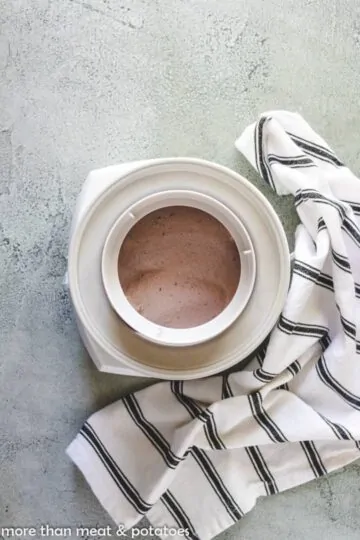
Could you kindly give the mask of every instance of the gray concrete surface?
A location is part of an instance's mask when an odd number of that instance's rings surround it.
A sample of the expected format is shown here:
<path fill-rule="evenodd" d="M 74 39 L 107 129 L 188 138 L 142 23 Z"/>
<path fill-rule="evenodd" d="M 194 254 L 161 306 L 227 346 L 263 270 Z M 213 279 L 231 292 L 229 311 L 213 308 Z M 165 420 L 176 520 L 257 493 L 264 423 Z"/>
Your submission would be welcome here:
<path fill-rule="evenodd" d="M 67 234 L 77 192 L 89 170 L 120 161 L 150 157 L 181 155 L 199 156 L 228 165 L 258 181 L 232 147 L 234 139 L 260 111 L 281 107 L 299 111 L 324 135 L 355 172 L 359 172 L 360 3 L 356 0 L 165 0 L 0 0 L 0 318 L 1 346 L 0 481 L 0 525 L 30 526 L 48 523 L 55 526 L 106 525 L 110 522 L 83 480 L 63 452 L 88 414 L 145 383 L 140 380 L 98 373 L 82 348 L 62 280 L 66 265 Z M 222 540 L 304 539 L 358 540 L 360 535 L 360 467 L 359 462 L 325 479 L 260 502 L 251 514 L 223 535 Z M 289 199 L 277 200 L 264 188 L 278 210 L 291 237 L 296 221 Z"/>

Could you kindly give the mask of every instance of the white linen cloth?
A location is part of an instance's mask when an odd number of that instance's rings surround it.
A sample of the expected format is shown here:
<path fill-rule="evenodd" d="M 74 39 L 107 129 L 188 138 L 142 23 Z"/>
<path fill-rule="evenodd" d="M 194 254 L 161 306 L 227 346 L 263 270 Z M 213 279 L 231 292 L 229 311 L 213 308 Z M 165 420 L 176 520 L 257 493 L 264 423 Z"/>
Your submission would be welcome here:
<path fill-rule="evenodd" d="M 162 382 L 124 398 L 91 416 L 66 451 L 82 472 L 100 502 L 117 524 L 130 529 L 146 514 L 153 527 L 171 527 L 188 530 L 188 538 L 206 540 L 212 538 L 238 520 L 254 506 L 258 497 L 277 493 L 326 474 L 360 457 L 360 224 L 360 182 L 340 161 L 329 147 L 299 115 L 283 111 L 274 111 L 263 115 L 243 132 L 236 145 L 271 187 L 280 195 L 292 193 L 301 222 L 296 233 L 295 257 L 290 290 L 278 325 L 272 332 L 266 351 L 261 352 L 244 371 L 206 379 L 184 382 Z M 180 531 L 177 536 L 162 534 L 163 538 L 185 538 Z"/>

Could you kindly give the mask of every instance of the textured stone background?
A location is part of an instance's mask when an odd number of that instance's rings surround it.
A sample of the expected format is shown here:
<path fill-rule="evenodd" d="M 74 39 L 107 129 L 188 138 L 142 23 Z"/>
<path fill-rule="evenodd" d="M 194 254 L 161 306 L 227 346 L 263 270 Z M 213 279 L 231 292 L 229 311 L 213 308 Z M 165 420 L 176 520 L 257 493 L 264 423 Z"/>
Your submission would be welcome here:
<path fill-rule="evenodd" d="M 189 155 L 218 161 L 243 173 L 256 183 L 257 179 L 233 148 L 234 137 L 263 110 L 282 108 L 300 111 L 350 165 L 359 174 L 360 3 L 356 0 L 137 0 L 0 0 L 0 328 L 1 338 L 0 489 L 0 525 L 34 525 L 42 523 L 65 526 L 110 524 L 108 519 L 83 480 L 63 453 L 87 415 L 125 393 L 146 383 L 140 380 L 98 373 L 81 346 L 66 293 L 63 288 L 69 222 L 77 193 L 89 170 L 121 161 L 158 156 Z M 272 539 L 359 540 L 360 531 L 360 464 L 355 464 L 325 479 L 259 502 L 255 510 L 222 538 L 252 540 Z M 274 203 L 291 237 L 297 220 L 288 199 L 278 200 L 262 188 Z"/>

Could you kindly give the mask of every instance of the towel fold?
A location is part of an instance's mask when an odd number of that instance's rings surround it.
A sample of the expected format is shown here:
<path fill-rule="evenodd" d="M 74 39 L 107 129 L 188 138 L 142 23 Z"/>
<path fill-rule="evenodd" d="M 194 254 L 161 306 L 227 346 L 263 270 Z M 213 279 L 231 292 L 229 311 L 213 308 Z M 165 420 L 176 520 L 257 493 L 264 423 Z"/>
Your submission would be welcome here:
<path fill-rule="evenodd" d="M 273 190 L 280 195 L 292 194 L 301 223 L 296 230 L 295 255 L 291 285 L 284 308 L 265 350 L 261 351 L 243 371 L 202 380 L 159 383 L 122 399 L 91 416 L 67 449 L 68 456 L 79 467 L 96 496 L 117 525 L 132 528 L 145 514 L 155 528 L 173 528 L 170 535 L 162 531 L 161 538 L 211 539 L 238 520 L 254 506 L 258 497 L 277 493 L 322 476 L 351 462 L 360 456 L 360 182 L 325 143 L 298 114 L 280 111 L 262 114 L 257 122 L 247 128 L 235 144 Z"/>

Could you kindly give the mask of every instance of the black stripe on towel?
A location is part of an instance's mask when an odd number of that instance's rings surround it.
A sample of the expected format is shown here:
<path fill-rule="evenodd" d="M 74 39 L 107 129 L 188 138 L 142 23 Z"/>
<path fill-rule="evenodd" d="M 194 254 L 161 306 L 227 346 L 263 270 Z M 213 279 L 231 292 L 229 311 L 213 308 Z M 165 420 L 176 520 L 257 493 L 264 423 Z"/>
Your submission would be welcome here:
<path fill-rule="evenodd" d="M 328 473 L 314 444 L 312 441 L 305 441 L 300 443 L 301 446 L 306 456 L 311 467 L 315 477 L 320 477 Z"/>
<path fill-rule="evenodd" d="M 340 315 L 341 322 L 345 333 L 345 334 L 354 339 L 356 338 L 356 328 L 355 324 L 348 320 L 342 315 L 338 306 L 337 305 Z"/>
<path fill-rule="evenodd" d="M 274 154 L 268 154 L 268 160 L 269 164 L 279 164 L 284 165 L 291 168 L 302 168 L 317 167 L 313 160 L 303 154 L 304 155 L 292 156 L 281 156 Z"/>
<path fill-rule="evenodd" d="M 334 290 L 334 286 L 332 277 L 328 274 L 321 272 L 316 268 L 302 261 L 296 260 L 293 267 L 293 272 L 303 277 L 312 281 L 318 285 L 327 289 L 333 292 Z M 360 299 L 360 284 L 355 283 L 355 296 Z M 348 267 L 345 262 L 346 270 L 348 272 Z"/>
<path fill-rule="evenodd" d="M 298 374 L 301 370 L 301 366 L 299 362 L 296 359 L 294 362 L 287 367 L 287 370 L 294 376 Z"/>
<path fill-rule="evenodd" d="M 323 352 L 325 352 L 331 344 L 331 340 L 328 332 L 327 334 L 323 336 L 319 343 Z"/>
<path fill-rule="evenodd" d="M 335 153 L 331 148 L 327 146 L 321 145 L 318 143 L 313 142 L 315 141 L 311 141 L 308 139 L 306 139 L 298 135 L 296 135 L 290 132 L 286 132 L 289 136 L 295 138 L 300 141 L 305 143 L 310 144 L 314 147 L 320 150 L 322 150 L 330 154 L 331 155 L 329 156 L 336 157 Z"/>
<path fill-rule="evenodd" d="M 271 495 L 279 492 L 279 490 L 275 480 L 268 467 L 258 447 L 254 446 L 255 447 L 246 447 L 245 449 L 248 456 L 259 478 L 263 482 L 267 494 Z"/>
<path fill-rule="evenodd" d="M 354 225 L 352 221 L 347 218 L 341 225 L 342 230 L 344 230 L 357 246 L 360 246 L 360 231 L 358 227 Z M 323 218 L 318 218 L 318 233 L 327 228 L 327 227 L 325 222 Z M 344 270 L 349 272 L 349 270 L 341 266 L 341 262 L 340 264 L 335 261 L 338 266 Z"/>
<path fill-rule="evenodd" d="M 262 367 L 266 354 L 266 347 L 265 347 L 257 353 L 256 357 L 261 367 Z"/>
<path fill-rule="evenodd" d="M 213 448 L 217 450 L 225 449 L 226 447 L 220 437 L 218 432 L 213 413 L 209 409 L 204 409 L 202 413 L 202 420 L 204 423 L 204 429 L 207 431 L 212 442 Z"/>
<path fill-rule="evenodd" d="M 293 273 L 294 273 L 322 287 L 327 289 L 333 293 L 334 290 L 333 280 L 331 276 L 326 274 L 315 268 L 301 261 L 296 260 L 293 266 Z"/>
<path fill-rule="evenodd" d="M 238 521 L 244 514 L 239 506 L 228 490 L 212 462 L 204 450 L 192 446 L 190 453 L 196 461 L 219 498 L 230 516 L 234 521 Z M 184 397 L 182 390 L 182 385 L 177 383 L 182 383 L 182 381 L 172 381 L 171 386 L 173 392 L 179 401 L 186 409 L 192 418 L 196 418 L 198 417 L 193 410 L 188 408 L 183 401 L 178 398 Z M 228 375 L 223 375 L 223 398 L 232 397 L 232 392 L 228 393 L 230 388 L 227 379 Z"/>
<path fill-rule="evenodd" d="M 325 222 L 323 218 L 321 216 L 318 220 L 318 232 L 320 232 L 327 229 L 326 223 Z"/>
<path fill-rule="evenodd" d="M 266 492 L 269 495 L 277 493 L 279 490 L 276 483 L 274 478 L 269 469 L 264 459 L 260 450 L 256 445 L 252 447 L 246 447 L 245 449 L 248 456 L 251 462 L 253 467 L 259 478 L 264 484 Z M 233 397 L 233 393 L 230 385 L 228 380 L 228 376 L 226 374 L 224 377 L 225 383 L 223 383 L 223 394 L 224 398 Z"/>
<path fill-rule="evenodd" d="M 262 398 L 259 392 L 255 392 L 248 395 L 249 403 L 252 414 L 257 423 L 265 430 L 271 440 L 279 443 L 288 441 L 285 436 L 280 429 L 272 419 L 264 408 L 262 404 Z"/>
<path fill-rule="evenodd" d="M 334 262 L 339 268 L 348 273 L 351 273 L 351 267 L 348 258 L 338 253 L 332 248 L 331 250 L 332 254 L 332 257 Z"/>
<path fill-rule="evenodd" d="M 357 332 L 355 324 L 344 317 L 341 313 L 340 307 L 337 304 L 336 306 L 339 312 L 340 318 L 344 332 L 344 333 L 354 341 L 355 341 L 356 348 L 356 352 L 360 354 L 360 341 L 357 340 L 356 337 Z"/>
<path fill-rule="evenodd" d="M 206 408 L 203 409 L 196 401 L 191 399 L 184 395 L 183 388 L 183 381 L 174 381 L 174 388 L 178 387 L 179 393 L 178 395 L 180 396 L 188 402 L 193 404 L 193 413 L 195 407 L 196 413 L 194 417 L 198 417 L 204 424 L 204 428 L 208 440 L 213 449 L 220 450 L 226 448 L 220 437 L 218 433 L 217 428 L 214 417 L 212 412 Z"/>
<path fill-rule="evenodd" d="M 265 383 L 270 382 L 278 375 L 268 372 L 262 368 L 259 368 L 253 371 L 253 373 L 254 377 L 258 379 L 260 381 Z"/>
<path fill-rule="evenodd" d="M 313 192 L 318 194 L 317 196 L 313 195 L 306 195 L 305 193 L 303 198 L 311 198 L 316 202 L 326 204 L 335 208 L 339 213 L 340 217 L 342 221 L 341 226 L 342 230 L 348 234 L 358 248 L 360 245 L 360 231 L 358 227 L 349 217 L 346 212 L 346 210 L 342 204 L 335 201 L 329 199 L 317 192 Z M 297 206 L 297 202 L 295 205 Z"/>
<path fill-rule="evenodd" d="M 324 421 L 332 430 L 336 437 L 340 440 L 349 440 L 354 441 L 356 448 L 360 450 L 360 442 L 355 440 L 354 438 L 348 430 L 343 425 L 332 422 L 325 417 L 321 415 L 320 416 Z"/>
<path fill-rule="evenodd" d="M 296 207 L 302 203 L 308 200 L 313 200 L 314 202 L 326 204 L 333 207 L 338 211 L 340 216 L 342 220 L 346 219 L 347 217 L 346 209 L 342 203 L 328 198 L 321 193 L 313 189 L 304 189 L 302 190 L 298 190 L 294 198 L 294 202 Z"/>
<path fill-rule="evenodd" d="M 122 399 L 129 414 L 135 423 L 154 446 L 162 457 L 169 468 L 175 469 L 177 466 L 184 458 L 175 455 L 171 449 L 168 443 L 154 425 L 149 422 L 144 416 L 139 404 L 134 395 L 129 395 Z"/>
<path fill-rule="evenodd" d="M 306 144 L 297 141 L 292 137 L 291 137 L 293 141 L 294 142 L 302 149 L 303 149 L 306 154 L 310 156 L 318 159 L 324 162 L 331 164 L 335 166 L 339 166 L 334 162 L 333 158 L 329 157 L 326 153 L 313 148 L 309 145 L 304 145 Z"/>
<path fill-rule="evenodd" d="M 342 425 L 331 422 L 327 419 L 326 421 L 336 435 L 337 435 L 338 439 L 343 440 L 354 440 L 354 439 L 349 431 L 343 426 Z"/>
<path fill-rule="evenodd" d="M 201 419 L 201 421 L 205 421 L 201 418 L 203 410 L 198 404 L 195 400 L 191 399 L 185 395 L 184 396 L 183 389 L 183 381 L 171 381 L 170 385 L 172 393 L 175 395 L 178 400 L 187 410 L 192 417 Z"/>
<path fill-rule="evenodd" d="M 187 537 L 193 540 L 200 540 L 188 516 L 184 510 L 180 505 L 171 492 L 169 490 L 161 496 L 161 500 L 170 513 L 174 518 L 180 527 L 188 531 Z"/>
<path fill-rule="evenodd" d="M 228 398 L 233 397 L 233 393 L 231 387 L 229 383 L 229 375 L 227 374 L 228 375 L 223 375 L 223 380 L 222 393 L 223 399 L 227 399 Z"/>
<path fill-rule="evenodd" d="M 360 298 L 360 284 L 355 283 L 354 286 L 355 284 L 355 296 L 358 298 Z"/>
<path fill-rule="evenodd" d="M 268 372 L 261 368 L 259 368 L 253 371 L 253 376 L 262 382 L 267 383 L 272 381 L 280 374 L 276 374 Z M 296 360 L 286 368 L 290 373 L 293 377 L 300 372 L 301 368 L 300 363 Z"/>
<path fill-rule="evenodd" d="M 233 397 L 233 394 L 232 394 L 229 382 L 229 374 L 224 374 L 222 377 L 222 399 L 226 399 L 230 397 Z"/>
<path fill-rule="evenodd" d="M 197 462 L 200 467 L 203 471 L 206 477 L 210 483 L 232 519 L 236 522 L 243 517 L 244 513 L 239 506 L 226 487 L 206 452 L 196 447 L 192 447 L 191 454 Z"/>
<path fill-rule="evenodd" d="M 218 433 L 214 417 L 212 412 L 205 408 L 206 409 L 201 408 L 199 404 L 194 400 L 184 395 L 183 390 L 183 381 L 171 381 L 171 390 L 178 400 L 188 411 L 193 418 L 197 418 L 204 423 L 204 430 L 208 441 L 212 449 L 220 450 L 226 448 Z"/>
<path fill-rule="evenodd" d="M 349 236 L 353 241 L 358 248 L 360 245 L 360 231 L 357 225 L 348 217 L 346 217 L 343 222 L 342 224 L 342 228 Z"/>
<path fill-rule="evenodd" d="M 311 141 L 304 139 L 290 132 L 286 132 L 292 140 L 292 141 L 305 151 L 305 153 L 321 160 L 332 164 L 338 167 L 345 166 L 336 156 L 333 151 L 318 144 Z"/>
<path fill-rule="evenodd" d="M 316 337 L 320 338 L 324 336 L 327 332 L 327 328 L 319 325 L 306 324 L 289 320 L 289 319 L 282 315 L 281 316 L 278 323 L 278 328 L 285 333 L 291 335 L 295 335 L 311 337 Z"/>
<path fill-rule="evenodd" d="M 326 197 L 317 191 L 310 189 L 304 190 L 299 190 L 295 196 L 295 207 L 299 206 L 302 202 L 306 202 L 306 200 L 312 200 L 317 203 L 324 204 L 328 205 L 336 209 L 339 213 L 342 222 L 341 225 L 342 230 L 344 230 L 358 247 L 360 246 L 360 230 L 357 225 L 357 224 L 352 221 L 347 214 L 347 210 L 344 205 L 345 203 L 335 201 Z"/>
<path fill-rule="evenodd" d="M 137 512 L 144 515 L 149 511 L 152 506 L 144 500 L 136 489 L 131 483 L 109 453 L 97 435 L 94 429 L 87 421 L 79 432 L 91 446 L 118 487 L 125 497 Z"/>
<path fill-rule="evenodd" d="M 360 204 L 355 202 L 353 202 L 346 200 L 342 200 L 344 203 L 349 205 L 352 209 L 355 215 L 360 215 Z"/>
<path fill-rule="evenodd" d="M 348 390 L 341 384 L 335 379 L 329 370 L 324 357 L 322 354 L 316 366 L 316 369 L 319 377 L 322 382 L 341 397 L 348 405 L 357 410 L 360 410 L 360 397 L 354 394 Z"/>
<path fill-rule="evenodd" d="M 263 150 L 263 130 L 266 123 L 268 119 L 265 117 L 261 117 L 257 123 L 255 129 L 255 155 L 259 172 L 263 178 L 273 189 L 275 188 L 270 169 L 266 161 L 266 157 Z"/>

